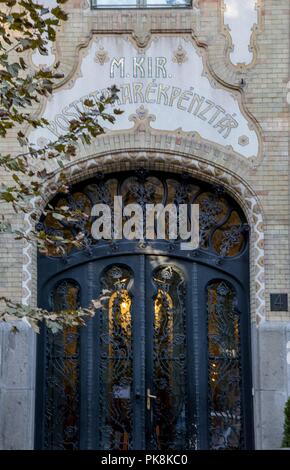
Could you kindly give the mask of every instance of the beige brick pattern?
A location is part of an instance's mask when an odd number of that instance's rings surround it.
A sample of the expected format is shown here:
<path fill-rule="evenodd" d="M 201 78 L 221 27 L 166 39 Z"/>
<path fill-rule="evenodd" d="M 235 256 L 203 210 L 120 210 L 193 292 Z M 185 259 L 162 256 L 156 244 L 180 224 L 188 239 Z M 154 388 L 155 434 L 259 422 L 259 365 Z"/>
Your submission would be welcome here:
<path fill-rule="evenodd" d="M 60 28 L 55 52 L 65 76 L 61 87 L 68 87 L 77 72 L 81 54 L 93 34 L 132 34 L 137 41 L 141 29 L 149 34 L 191 34 L 199 45 L 207 49 L 209 68 L 215 79 L 226 86 L 238 89 L 242 77 L 247 84 L 242 90 L 243 100 L 246 108 L 259 127 L 263 146 L 263 156 L 256 166 L 247 165 L 242 159 L 229 154 L 226 159 L 214 152 L 204 155 L 202 149 L 194 151 L 192 142 L 184 135 L 179 146 L 174 143 L 174 138 L 151 132 L 140 134 L 117 133 L 100 138 L 96 149 L 85 149 L 79 157 L 94 160 L 99 157 L 107 160 L 103 165 L 110 167 L 115 157 L 117 165 L 120 154 L 133 150 L 141 162 L 147 158 L 141 153 L 154 150 L 155 154 L 149 158 L 156 165 L 169 163 L 172 152 L 176 155 L 191 155 L 192 159 L 206 165 L 210 164 L 233 177 L 238 177 L 257 200 L 263 216 L 265 237 L 264 280 L 267 320 L 289 320 L 289 312 L 271 313 L 269 303 L 270 292 L 287 292 L 290 296 L 289 272 L 289 106 L 286 101 L 287 85 L 289 78 L 289 48 L 290 10 L 289 0 L 259 0 L 260 23 L 253 45 L 256 49 L 256 58 L 252 65 L 243 69 L 233 66 L 229 61 L 228 53 L 229 41 L 223 30 L 222 14 L 223 0 L 199 0 L 197 8 L 193 8 L 191 12 L 179 10 L 145 10 L 91 11 L 87 6 L 87 2 L 72 0 L 66 6 L 70 14 L 70 20 Z M 31 247 L 28 254 L 23 251 L 23 243 L 15 241 L 11 232 L 0 233 L 1 272 L 0 293 L 16 299 L 27 298 L 27 272 L 22 272 L 23 262 L 29 256 L 30 284 L 33 294 L 29 301 L 36 303 L 36 253 Z M 258 261 L 256 252 L 252 245 L 251 256 L 251 269 L 252 311 L 254 319 L 258 293 L 253 277 Z M 17 152 L 16 134 L 12 132 L 6 140 L 0 142 L 2 152 Z M 1 212 L 10 215 L 12 231 L 21 223 L 21 217 L 11 213 L 6 205 L 1 207 Z M 80 174 L 76 164 L 74 179 L 83 179 L 89 172 Z M 121 164 L 129 167 L 133 164 L 128 159 Z M 205 178 L 205 173 L 200 166 L 200 177 Z M 7 175 L 2 174 L 1 181 L 7 181 Z M 245 201 L 241 200 L 241 205 L 246 207 Z M 92 173 L 97 168 L 92 164 Z M 162 152 L 162 159 L 157 153 Z"/>

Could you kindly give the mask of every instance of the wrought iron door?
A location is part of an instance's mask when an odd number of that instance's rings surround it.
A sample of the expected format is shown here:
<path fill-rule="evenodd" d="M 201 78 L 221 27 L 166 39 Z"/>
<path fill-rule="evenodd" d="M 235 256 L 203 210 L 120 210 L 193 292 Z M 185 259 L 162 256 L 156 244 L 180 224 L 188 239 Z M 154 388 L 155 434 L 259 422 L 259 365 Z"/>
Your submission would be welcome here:
<path fill-rule="evenodd" d="M 101 283 L 109 294 L 109 302 L 100 314 L 98 328 L 100 343 L 99 363 L 98 400 L 99 406 L 96 414 L 98 422 L 98 436 L 97 447 L 105 449 L 176 449 L 189 448 L 195 439 L 195 429 L 190 424 L 193 420 L 193 410 L 188 405 L 193 399 L 193 381 L 187 383 L 187 350 L 192 332 L 191 325 L 187 326 L 186 309 L 187 304 L 185 282 L 187 263 L 169 259 L 163 255 L 158 257 L 141 255 L 128 257 L 126 261 L 121 258 L 116 258 L 112 266 L 112 260 L 103 261 Z M 108 268 L 103 267 L 108 263 Z"/>
<path fill-rule="evenodd" d="M 88 305 L 91 299 L 101 297 L 103 305 L 85 327 L 80 329 L 66 329 L 62 334 L 52 335 L 43 328 L 38 349 L 38 388 L 36 410 L 36 447 L 48 449 L 102 449 L 106 450 L 155 449 L 159 450 L 206 449 L 248 449 L 252 447 L 252 408 L 249 339 L 248 276 L 248 245 L 241 214 L 233 203 L 217 190 L 210 190 L 191 183 L 187 180 L 164 190 L 167 198 L 182 201 L 188 193 L 198 198 L 201 209 L 201 249 L 191 253 L 178 251 L 170 241 L 139 244 L 122 240 L 119 245 L 105 244 L 69 254 L 65 257 L 39 256 L 39 302 L 43 307 L 56 310 Z M 151 197 L 154 191 L 142 173 L 140 188 L 133 180 L 134 192 L 139 197 Z M 98 190 L 91 184 L 86 194 L 106 195 L 103 179 Z M 154 174 L 151 178 L 160 198 L 163 190 Z M 117 186 L 121 189 L 131 184 L 129 179 Z M 78 201 L 89 203 L 77 191 Z M 187 187 L 190 183 L 192 192 Z"/>

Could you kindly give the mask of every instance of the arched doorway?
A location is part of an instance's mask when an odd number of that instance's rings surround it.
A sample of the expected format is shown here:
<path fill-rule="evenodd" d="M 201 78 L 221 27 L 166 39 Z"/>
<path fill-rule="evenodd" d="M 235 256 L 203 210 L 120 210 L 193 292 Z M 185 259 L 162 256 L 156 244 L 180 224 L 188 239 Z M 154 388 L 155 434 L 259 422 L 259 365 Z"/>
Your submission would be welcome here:
<path fill-rule="evenodd" d="M 39 256 L 39 304 L 45 308 L 64 309 L 87 304 L 103 292 L 107 300 L 87 326 L 79 330 L 69 329 L 55 336 L 43 330 L 38 349 L 38 383 L 36 423 L 36 447 L 50 449 L 90 449 L 117 450 L 140 449 L 240 449 L 252 447 L 252 423 L 248 273 L 249 259 L 248 227 L 244 215 L 234 200 L 219 187 L 197 181 L 188 176 L 141 170 L 96 176 L 71 188 L 70 194 L 59 194 L 52 203 L 80 209 L 89 214 L 94 203 L 101 202 L 113 207 L 113 196 L 122 195 L 124 203 L 138 202 L 141 206 L 147 203 L 200 204 L 200 248 L 193 251 L 181 251 L 175 240 L 137 240 L 93 241 L 90 232 L 91 220 L 84 225 L 71 227 L 69 236 L 76 236 L 80 230 L 85 233 L 86 247 L 80 251 L 68 246 L 62 257 L 53 252 Z M 44 218 L 40 225 L 43 230 L 56 232 L 66 230 L 61 224 Z"/>

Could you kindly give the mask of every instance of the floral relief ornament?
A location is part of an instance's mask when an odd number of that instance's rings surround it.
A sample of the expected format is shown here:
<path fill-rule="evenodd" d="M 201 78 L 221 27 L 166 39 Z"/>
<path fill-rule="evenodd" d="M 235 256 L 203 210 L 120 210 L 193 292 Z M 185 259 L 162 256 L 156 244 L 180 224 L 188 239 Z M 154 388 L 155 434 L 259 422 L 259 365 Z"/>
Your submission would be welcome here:
<path fill-rule="evenodd" d="M 177 65 L 181 65 L 189 60 L 186 52 L 182 45 L 179 45 L 177 49 L 177 50 L 174 51 L 172 60 L 173 62 L 179 64 Z"/>
<path fill-rule="evenodd" d="M 148 109 L 145 108 L 143 104 L 136 110 L 136 114 L 130 115 L 129 117 L 129 121 L 133 121 L 134 123 L 134 131 L 144 132 L 150 128 L 150 123 L 155 121 L 156 120 L 156 116 L 149 113 Z"/>
<path fill-rule="evenodd" d="M 238 142 L 240 146 L 244 147 L 248 145 L 249 145 L 249 140 L 248 136 L 244 135 L 241 135 L 239 138 Z"/>
<path fill-rule="evenodd" d="M 95 58 L 96 63 L 100 64 L 102 66 L 110 60 L 109 57 L 108 53 L 104 48 L 103 46 L 99 46 L 101 47 L 97 50 Z"/>

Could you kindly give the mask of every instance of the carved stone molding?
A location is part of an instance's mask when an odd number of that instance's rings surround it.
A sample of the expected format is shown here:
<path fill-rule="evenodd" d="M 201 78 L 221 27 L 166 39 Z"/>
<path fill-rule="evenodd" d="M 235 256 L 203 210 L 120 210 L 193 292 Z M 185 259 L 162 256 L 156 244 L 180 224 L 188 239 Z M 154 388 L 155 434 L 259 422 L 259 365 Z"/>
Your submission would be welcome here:
<path fill-rule="evenodd" d="M 247 64 L 243 63 L 235 64 L 231 61 L 230 55 L 233 50 L 234 46 L 232 38 L 230 32 L 229 27 L 225 23 L 225 0 L 221 0 L 221 32 L 225 37 L 227 42 L 226 47 L 226 59 L 229 65 L 233 68 L 240 73 L 245 72 L 255 66 L 258 57 L 257 38 L 258 34 L 263 31 L 264 23 L 264 18 L 262 10 L 264 0 L 256 0 L 257 20 L 257 24 L 253 24 L 251 38 L 250 36 L 249 50 L 253 55 L 251 62 Z"/>

